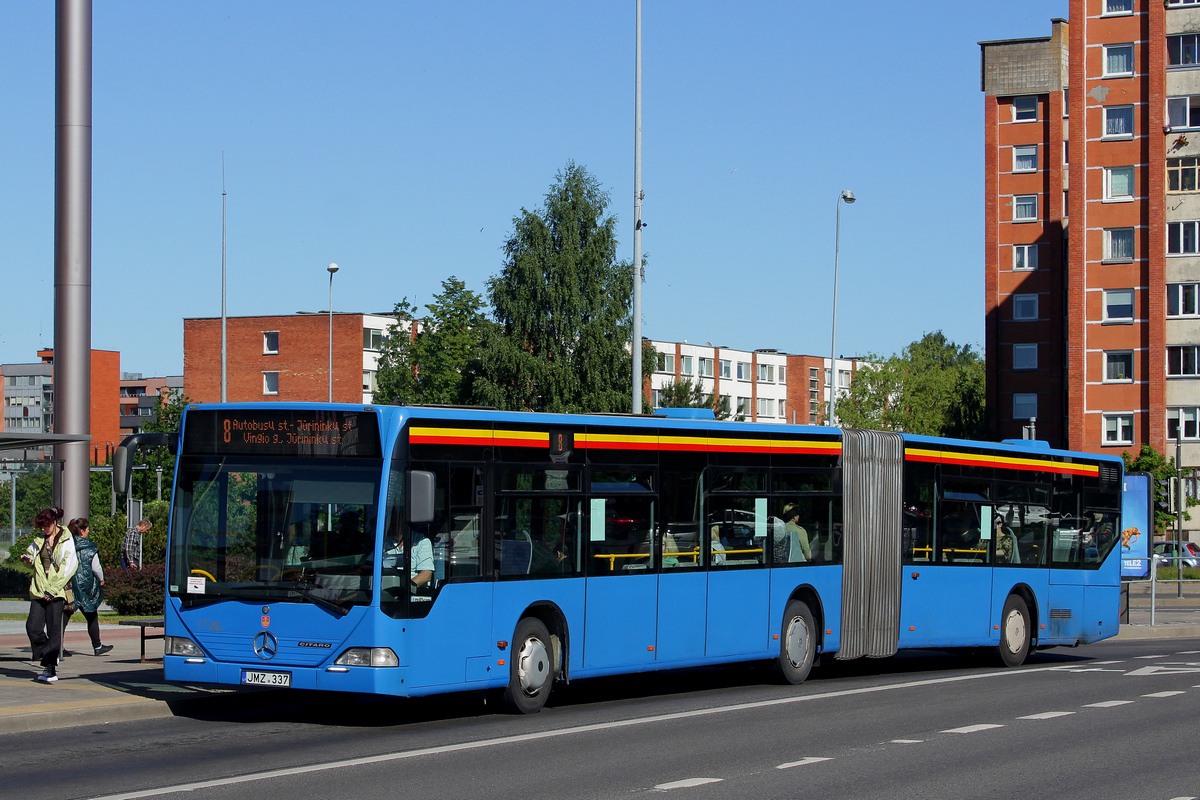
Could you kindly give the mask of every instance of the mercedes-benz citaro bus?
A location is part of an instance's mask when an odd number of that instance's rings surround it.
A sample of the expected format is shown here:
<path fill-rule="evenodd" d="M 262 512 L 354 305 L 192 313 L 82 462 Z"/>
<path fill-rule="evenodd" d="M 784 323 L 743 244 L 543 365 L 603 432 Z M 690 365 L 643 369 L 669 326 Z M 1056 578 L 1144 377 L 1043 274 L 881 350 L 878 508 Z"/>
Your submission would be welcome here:
<path fill-rule="evenodd" d="M 467 690 L 495 690 L 518 712 L 538 712 L 557 682 L 613 674 L 755 660 L 772 661 L 783 680 L 800 684 L 820 658 L 887 657 L 904 648 L 988 648 L 1002 665 L 1021 665 L 1030 649 L 1098 641 L 1118 631 L 1122 463 L 1117 457 L 1053 450 L 1041 442 L 982 443 L 861 430 L 716 421 L 710 413 L 667 409 L 647 416 L 541 414 L 454 408 L 274 403 L 188 405 L 178 434 L 139 434 L 123 442 L 114 474 L 122 491 L 137 446 L 167 443 L 178 456 L 171 500 L 165 610 L 165 677 L 176 682 L 257 685 L 408 696 Z"/>

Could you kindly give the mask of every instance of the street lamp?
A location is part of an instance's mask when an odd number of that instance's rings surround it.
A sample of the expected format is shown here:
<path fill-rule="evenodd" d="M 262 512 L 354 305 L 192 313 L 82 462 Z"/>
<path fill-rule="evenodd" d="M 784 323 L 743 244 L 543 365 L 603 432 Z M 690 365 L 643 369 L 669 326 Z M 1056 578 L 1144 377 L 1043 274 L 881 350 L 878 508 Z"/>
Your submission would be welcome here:
<path fill-rule="evenodd" d="M 329 281 L 329 353 L 328 376 L 328 400 L 332 403 L 333 385 L 333 376 L 332 372 L 333 356 L 332 318 L 333 314 L 332 289 L 333 276 L 340 269 L 336 263 L 330 263 L 327 268 L 330 276 Z"/>
<path fill-rule="evenodd" d="M 853 193 L 849 190 L 843 190 L 838 197 L 836 204 L 835 251 L 835 263 L 833 297 L 832 332 L 830 382 L 829 425 L 836 425 L 837 366 L 836 361 L 837 307 L 839 254 L 840 244 L 840 213 L 841 203 L 852 204 L 856 199 Z"/>

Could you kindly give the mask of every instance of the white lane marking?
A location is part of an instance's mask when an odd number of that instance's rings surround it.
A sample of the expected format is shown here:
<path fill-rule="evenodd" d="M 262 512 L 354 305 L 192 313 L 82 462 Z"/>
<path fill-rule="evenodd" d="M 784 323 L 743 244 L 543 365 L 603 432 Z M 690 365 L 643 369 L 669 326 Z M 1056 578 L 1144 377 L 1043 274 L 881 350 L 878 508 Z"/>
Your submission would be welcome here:
<path fill-rule="evenodd" d="M 895 739 L 890 741 L 891 743 L 904 744 L 910 744 L 923 743 L 925 740 L 907 739 Z"/>
<path fill-rule="evenodd" d="M 1069 715 L 1076 713 L 1071 711 L 1050 711 L 1019 717 L 1017 719 L 1032 720 L 1042 720 L 1056 718 Z"/>
<path fill-rule="evenodd" d="M 1181 797 L 1171 798 L 1171 800 L 1200 800 L 1200 798 L 1193 796 L 1188 796 L 1186 797 Z"/>
<path fill-rule="evenodd" d="M 1060 671 L 1074 673 L 1103 672 L 1112 672 L 1121 673 L 1126 671 L 1122 669 L 1107 669 L 1103 667 L 1095 666 L 1090 667 L 1062 667 L 1052 668 L 1056 671 Z M 1153 669 L 1156 667 L 1147 667 L 1144 669 Z"/>
<path fill-rule="evenodd" d="M 967 681 L 1028 675 L 1049 671 L 1050 666 L 1015 670 L 1004 670 L 921 680 L 752 702 L 601 723 L 445 745 L 245 774 L 225 778 L 179 784 L 97 797 L 95 800 L 131 800 L 296 775 L 403 760 L 422 756 L 452 753 L 647 724 L 664 722 L 827 699 L 886 692 L 900 689 L 917 688 Z"/>
<path fill-rule="evenodd" d="M 723 781 L 723 779 L 717 778 L 691 778 L 657 785 L 653 788 L 660 790 L 669 790 L 681 788 L 689 788 Z"/>
<path fill-rule="evenodd" d="M 1141 695 L 1142 697 L 1155 698 L 1165 698 L 1185 694 L 1185 692 L 1183 691 L 1174 690 L 1176 691 L 1163 691 Z"/>
<path fill-rule="evenodd" d="M 832 760 L 830 757 L 807 757 L 801 760 L 793 762 L 789 762 L 777 765 L 776 769 L 785 769 L 817 763 Z"/>
<path fill-rule="evenodd" d="M 1098 661 L 1088 662 L 1093 666 L 1097 666 L 1118 664 L 1125 663 L 1121 660 L 1109 660 L 1107 661 Z"/>
<path fill-rule="evenodd" d="M 1005 727 L 1000 724 L 976 724 L 957 728 L 940 731 L 944 733 L 968 734 L 998 728 Z"/>
<path fill-rule="evenodd" d="M 1195 650 L 1193 651 L 1180 651 L 1176 654 L 1181 655 L 1187 655 L 1200 654 L 1200 650 Z"/>
<path fill-rule="evenodd" d="M 1146 655 L 1134 657 L 1137 659 L 1151 659 L 1164 658 L 1169 656 L 1169 654 L 1162 654 L 1158 655 Z"/>
<path fill-rule="evenodd" d="M 1168 675 L 1196 673 L 1200 673 L 1200 665 L 1194 666 L 1188 665 L 1166 664 L 1147 665 L 1147 666 L 1127 672 L 1126 676 Z"/>
<path fill-rule="evenodd" d="M 1112 700 L 1108 701 L 1105 701 L 1084 705 L 1085 708 L 1109 708 L 1132 703 L 1136 701 L 1128 700 Z"/>

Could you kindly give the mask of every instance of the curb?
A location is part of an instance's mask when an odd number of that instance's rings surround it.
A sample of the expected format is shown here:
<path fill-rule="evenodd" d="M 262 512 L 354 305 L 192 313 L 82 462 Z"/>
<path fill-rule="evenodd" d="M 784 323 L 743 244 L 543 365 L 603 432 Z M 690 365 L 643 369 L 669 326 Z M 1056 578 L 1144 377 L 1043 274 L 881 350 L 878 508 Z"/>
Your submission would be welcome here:
<path fill-rule="evenodd" d="M 1164 625 L 1152 626 L 1139 624 L 1137 625 L 1122 625 L 1117 635 L 1112 639 L 1119 640 L 1127 640 L 1181 638 L 1200 637 L 1200 625 L 1195 624 L 1187 625 Z"/>
<path fill-rule="evenodd" d="M 115 722 L 135 721 L 171 717 L 174 713 L 167 702 L 143 699 L 127 700 L 72 708 L 7 715 L 0 713 L 0 734 L 18 733 L 57 729 L 88 725 L 98 725 Z"/>

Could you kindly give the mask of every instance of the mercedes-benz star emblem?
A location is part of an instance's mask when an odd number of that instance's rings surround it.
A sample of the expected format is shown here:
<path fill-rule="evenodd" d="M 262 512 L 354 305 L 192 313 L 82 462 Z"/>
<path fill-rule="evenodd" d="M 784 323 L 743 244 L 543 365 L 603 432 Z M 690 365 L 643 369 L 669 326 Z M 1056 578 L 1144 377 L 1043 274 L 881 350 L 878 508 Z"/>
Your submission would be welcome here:
<path fill-rule="evenodd" d="M 270 660 L 275 656 L 278 650 L 278 643 L 276 637 L 271 633 L 267 631 L 261 631 L 254 637 L 253 644 L 254 651 L 262 660 Z"/>

